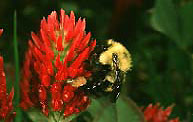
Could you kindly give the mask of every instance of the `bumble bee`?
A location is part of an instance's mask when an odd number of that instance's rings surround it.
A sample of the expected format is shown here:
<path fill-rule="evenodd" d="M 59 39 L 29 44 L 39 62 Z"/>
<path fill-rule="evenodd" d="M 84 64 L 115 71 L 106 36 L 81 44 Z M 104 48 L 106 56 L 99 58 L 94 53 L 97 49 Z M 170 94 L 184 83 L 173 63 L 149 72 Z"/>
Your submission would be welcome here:
<path fill-rule="evenodd" d="M 112 102 L 116 102 L 116 101 L 120 94 L 122 82 L 124 81 L 124 78 L 127 71 L 131 69 L 131 59 L 130 54 L 127 50 L 121 43 L 113 41 L 111 39 L 101 43 L 104 43 L 102 44 L 98 44 L 94 51 L 94 52 L 89 63 L 90 65 L 90 69 L 92 72 L 92 76 L 82 88 L 88 93 L 96 96 L 100 96 L 108 94 L 110 94 L 110 98 Z"/>

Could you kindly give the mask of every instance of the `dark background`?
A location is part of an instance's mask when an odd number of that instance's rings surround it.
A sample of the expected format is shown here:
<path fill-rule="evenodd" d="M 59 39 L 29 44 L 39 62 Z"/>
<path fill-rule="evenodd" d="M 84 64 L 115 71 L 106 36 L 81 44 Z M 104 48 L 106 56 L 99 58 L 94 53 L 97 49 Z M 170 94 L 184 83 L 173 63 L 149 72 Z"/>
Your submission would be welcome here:
<path fill-rule="evenodd" d="M 13 43 L 12 39 L 13 35 L 13 13 L 15 8 L 17 11 L 17 32 L 18 40 L 20 65 L 21 67 L 24 57 L 24 53 L 27 48 L 27 42 L 30 38 L 31 31 L 38 32 L 41 19 L 49 14 L 55 9 L 58 13 L 62 7 L 68 14 L 72 9 L 75 13 L 77 18 L 82 17 L 86 18 L 87 25 L 86 30 L 88 32 L 92 32 L 92 37 L 98 40 L 114 39 L 124 44 L 131 53 L 133 64 L 132 71 L 128 72 L 127 81 L 125 85 L 128 97 L 132 99 L 140 106 L 146 106 L 150 103 L 155 103 L 159 102 L 162 106 L 166 107 L 173 104 L 175 105 L 172 115 L 174 117 L 179 116 L 181 120 L 191 121 L 193 117 L 193 76 L 192 54 L 193 48 L 193 30 L 192 26 L 193 22 L 191 17 L 193 13 L 193 6 L 191 0 L 174 0 L 172 3 L 175 12 L 183 8 L 184 14 L 180 14 L 179 24 L 181 28 L 179 30 L 180 34 L 182 34 L 181 39 L 177 40 L 172 32 L 177 31 L 175 30 L 166 29 L 173 23 L 179 21 L 170 14 L 167 15 L 167 10 L 170 13 L 170 7 L 163 8 L 159 9 L 159 3 L 155 0 L 16 0 L 0 0 L 0 28 L 4 28 L 4 33 L 0 43 L 0 51 L 4 58 L 8 82 L 14 81 L 14 70 Z M 151 19 L 152 14 L 156 7 L 160 11 L 154 14 L 161 14 L 161 21 L 166 31 L 160 30 L 153 26 Z"/>

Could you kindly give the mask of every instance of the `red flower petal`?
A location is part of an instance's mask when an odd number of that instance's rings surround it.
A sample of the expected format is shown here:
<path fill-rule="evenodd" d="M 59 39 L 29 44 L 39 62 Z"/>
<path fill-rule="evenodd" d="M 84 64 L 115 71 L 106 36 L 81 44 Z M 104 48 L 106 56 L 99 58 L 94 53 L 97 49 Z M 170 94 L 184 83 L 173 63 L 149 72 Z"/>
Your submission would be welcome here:
<path fill-rule="evenodd" d="M 42 111 L 44 114 L 44 115 L 48 116 L 49 112 L 48 106 L 46 102 L 41 102 L 42 110 Z"/>
<path fill-rule="evenodd" d="M 33 41 L 35 44 L 39 49 L 43 48 L 43 47 L 38 36 L 37 37 L 33 31 L 31 34 Z"/>
<path fill-rule="evenodd" d="M 89 32 L 81 42 L 81 44 L 79 46 L 79 50 L 85 49 L 86 45 L 87 47 L 89 40 L 90 42 L 91 33 Z"/>
<path fill-rule="evenodd" d="M 52 105 L 53 111 L 61 111 L 63 106 L 63 101 L 60 99 L 52 99 Z"/>
<path fill-rule="evenodd" d="M 7 95 L 6 91 L 7 93 L 6 88 L 6 80 L 3 66 L 3 59 L 4 58 L 0 57 L 0 100 L 5 101 L 7 96 L 6 93 Z"/>
<path fill-rule="evenodd" d="M 4 58 L 0 57 L 0 120 L 3 119 L 6 121 L 9 119 L 10 114 L 12 114 L 13 108 L 12 102 L 14 94 L 14 90 L 13 87 L 9 95 L 7 93 L 6 85 L 6 81 L 3 65 L 3 59 Z"/>
<path fill-rule="evenodd" d="M 67 62 L 74 60 L 72 59 L 75 58 L 77 50 L 78 51 L 79 51 L 78 48 L 83 37 L 83 33 L 82 33 L 78 34 L 78 35 L 74 40 L 72 43 L 71 48 L 70 46 L 69 52 L 66 57 L 67 58 L 65 58 Z"/>
<path fill-rule="evenodd" d="M 55 66 L 58 70 L 61 66 L 62 68 L 62 62 L 60 60 L 60 54 L 58 54 L 57 58 L 56 56 Z"/>
<path fill-rule="evenodd" d="M 47 98 L 47 95 L 46 90 L 44 86 L 40 86 L 39 89 L 38 93 L 39 91 L 39 96 L 40 102 L 45 102 Z"/>
<path fill-rule="evenodd" d="M 68 41 L 73 37 L 73 31 L 75 24 L 75 18 L 74 13 L 75 12 L 71 11 L 69 20 L 67 16 L 66 15 L 66 20 L 67 20 L 64 26 L 64 29 L 67 30 L 67 33 L 65 37 L 65 40 Z"/>
<path fill-rule="evenodd" d="M 73 106 L 66 106 L 64 112 L 64 114 L 62 114 L 66 117 L 69 116 L 75 112 L 73 111 L 75 111 Z"/>
<path fill-rule="evenodd" d="M 74 96 L 74 92 L 76 88 L 71 86 L 72 85 L 66 85 L 65 87 L 64 85 L 62 96 L 62 98 L 65 103 L 70 101 Z"/>
<path fill-rule="evenodd" d="M 59 51 L 63 51 L 64 49 L 63 45 L 62 44 L 62 35 L 60 35 L 57 40 L 56 49 Z"/>
<path fill-rule="evenodd" d="M 72 64 L 70 68 L 75 69 L 79 68 L 83 62 L 84 61 L 88 58 L 89 52 L 89 48 L 86 48 L 77 58 Z"/>
<path fill-rule="evenodd" d="M 76 36 L 80 34 L 78 33 L 84 32 L 85 28 L 85 20 L 84 18 L 82 22 L 81 18 L 79 18 L 78 22 L 76 24 L 75 29 L 74 27 L 73 37 L 77 37 Z"/>
<path fill-rule="evenodd" d="M 42 29 L 40 30 L 41 36 L 41 37 L 43 41 L 46 46 L 50 46 L 50 42 L 45 31 Z M 43 25 L 43 22 L 42 23 Z"/>
<path fill-rule="evenodd" d="M 65 65 L 61 66 L 58 70 L 58 71 L 55 76 L 55 79 L 58 81 L 66 80 L 68 76 L 67 69 Z"/>
<path fill-rule="evenodd" d="M 0 29 L 0 37 L 2 35 L 3 31 L 3 29 Z"/>
<path fill-rule="evenodd" d="M 46 87 L 50 86 L 50 76 L 48 75 L 42 75 L 41 80 L 42 85 Z"/>

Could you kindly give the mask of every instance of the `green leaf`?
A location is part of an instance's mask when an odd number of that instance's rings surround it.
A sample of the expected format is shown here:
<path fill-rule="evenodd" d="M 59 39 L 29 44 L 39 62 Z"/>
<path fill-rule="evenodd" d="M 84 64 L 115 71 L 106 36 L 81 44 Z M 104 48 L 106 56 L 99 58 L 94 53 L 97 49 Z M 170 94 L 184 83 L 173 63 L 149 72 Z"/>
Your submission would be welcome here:
<path fill-rule="evenodd" d="M 105 102 L 104 103 L 105 99 L 96 100 L 92 100 L 92 104 L 91 105 L 88 109 L 88 113 L 89 111 L 93 117 L 93 122 L 143 122 L 144 120 L 143 114 L 141 113 L 139 109 L 134 102 L 130 99 L 124 98 L 125 97 L 121 97 L 117 100 L 116 104 L 114 103 Z"/>
<path fill-rule="evenodd" d="M 48 118 L 44 115 L 43 116 L 42 112 L 34 110 L 33 110 L 29 112 L 27 112 L 27 113 L 32 122 L 48 122 Z"/>
<path fill-rule="evenodd" d="M 155 7 L 153 11 L 152 18 L 152 25 L 156 30 L 161 32 L 165 34 L 172 39 L 176 41 L 181 41 L 180 24 L 180 18 L 179 13 L 172 2 L 172 0 L 156 0 Z"/>
<path fill-rule="evenodd" d="M 102 98 L 102 99 L 95 100 L 95 99 L 92 100 L 92 104 L 91 105 L 88 109 L 88 110 L 92 115 L 94 119 L 93 122 L 116 122 L 115 118 L 116 116 L 116 110 L 115 105 L 103 102 L 104 101 L 106 100 Z"/>
<path fill-rule="evenodd" d="M 142 113 L 136 105 L 131 99 L 122 97 L 123 98 L 119 98 L 116 104 L 117 111 L 118 121 L 119 122 L 143 122 L 144 120 L 144 118 Z"/>
<path fill-rule="evenodd" d="M 182 32 L 183 40 L 181 41 L 186 41 L 187 43 L 187 45 L 189 45 L 193 43 L 192 41 L 193 39 L 193 13 L 192 15 L 193 9 L 193 2 L 189 2 L 185 4 L 180 8 L 181 21 L 183 22 L 181 22 L 182 26 Z"/>
<path fill-rule="evenodd" d="M 103 107 L 103 112 L 102 110 L 99 114 L 98 112 L 99 118 L 100 119 L 94 119 L 94 121 L 92 122 L 117 122 L 117 120 L 116 109 L 114 105 L 110 105 L 108 106 L 104 107 L 106 106 Z"/>
<path fill-rule="evenodd" d="M 50 112 L 48 117 L 45 116 L 41 111 L 33 109 L 32 109 L 28 112 L 27 113 L 32 122 L 69 122 L 74 119 L 74 118 L 78 116 L 77 114 L 64 118 L 63 115 L 63 113 L 61 112 Z"/>
<path fill-rule="evenodd" d="M 155 8 L 153 10 L 151 21 L 151 23 L 154 29 L 161 32 L 169 37 L 174 40 L 179 47 L 186 48 L 188 46 L 193 44 L 192 39 L 193 41 L 193 13 L 192 15 L 193 7 L 193 2 L 187 2 L 183 4 L 177 8 L 173 2 L 171 1 L 173 0 L 157 0 L 155 4 Z"/>

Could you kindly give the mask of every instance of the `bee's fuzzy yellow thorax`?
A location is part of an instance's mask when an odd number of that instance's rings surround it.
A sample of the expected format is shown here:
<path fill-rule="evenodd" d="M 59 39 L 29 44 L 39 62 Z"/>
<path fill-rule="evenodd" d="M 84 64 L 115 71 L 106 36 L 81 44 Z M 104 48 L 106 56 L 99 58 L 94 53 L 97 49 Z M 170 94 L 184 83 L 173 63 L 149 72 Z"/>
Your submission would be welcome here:
<path fill-rule="evenodd" d="M 99 62 L 103 64 L 103 65 L 107 65 L 108 64 L 112 66 L 113 66 L 112 58 L 112 54 L 115 53 L 118 55 L 119 65 L 120 70 L 125 72 L 131 69 L 131 56 L 129 52 L 121 43 L 113 41 L 111 38 L 107 43 L 110 47 L 108 47 L 108 49 L 102 53 L 101 54 L 99 58 Z"/>

